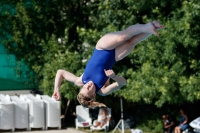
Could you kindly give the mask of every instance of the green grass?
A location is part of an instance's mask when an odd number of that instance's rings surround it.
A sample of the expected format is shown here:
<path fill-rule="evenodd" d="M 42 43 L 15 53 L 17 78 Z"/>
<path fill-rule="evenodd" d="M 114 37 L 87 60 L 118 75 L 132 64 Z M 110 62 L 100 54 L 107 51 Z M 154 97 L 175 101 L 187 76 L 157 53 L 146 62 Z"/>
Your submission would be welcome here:
<path fill-rule="evenodd" d="M 107 132 L 103 131 L 105 130 L 102 130 L 98 131 L 100 130 L 95 130 L 92 132 L 91 132 L 89 128 L 79 128 L 78 130 L 88 133 L 112 133 L 114 131 L 112 130 L 111 130 Z M 125 133 L 131 133 L 131 130 L 125 130 Z M 118 129 L 114 132 L 117 133 L 121 133 Z"/>

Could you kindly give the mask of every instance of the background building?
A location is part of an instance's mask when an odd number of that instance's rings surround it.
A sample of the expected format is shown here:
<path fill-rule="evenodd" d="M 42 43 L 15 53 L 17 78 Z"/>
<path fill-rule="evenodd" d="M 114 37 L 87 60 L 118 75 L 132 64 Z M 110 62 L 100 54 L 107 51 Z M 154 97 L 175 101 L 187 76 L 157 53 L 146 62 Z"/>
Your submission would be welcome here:
<path fill-rule="evenodd" d="M 15 55 L 7 53 L 5 48 L 4 48 L 3 44 L 0 44 L 0 91 L 5 90 L 3 91 L 12 90 L 28 90 L 36 88 L 37 85 L 33 83 L 35 83 L 35 74 L 21 61 L 17 61 Z"/>

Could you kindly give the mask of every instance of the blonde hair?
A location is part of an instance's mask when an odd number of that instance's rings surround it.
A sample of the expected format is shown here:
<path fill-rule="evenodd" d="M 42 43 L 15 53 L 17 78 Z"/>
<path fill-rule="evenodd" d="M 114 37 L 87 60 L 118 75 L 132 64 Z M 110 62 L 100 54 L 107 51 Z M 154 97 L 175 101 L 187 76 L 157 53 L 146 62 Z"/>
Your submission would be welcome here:
<path fill-rule="evenodd" d="M 77 99 L 82 106 L 90 108 L 101 107 L 106 107 L 106 105 L 102 103 L 96 102 L 94 101 L 94 97 L 90 96 L 86 96 L 80 93 L 77 95 Z"/>

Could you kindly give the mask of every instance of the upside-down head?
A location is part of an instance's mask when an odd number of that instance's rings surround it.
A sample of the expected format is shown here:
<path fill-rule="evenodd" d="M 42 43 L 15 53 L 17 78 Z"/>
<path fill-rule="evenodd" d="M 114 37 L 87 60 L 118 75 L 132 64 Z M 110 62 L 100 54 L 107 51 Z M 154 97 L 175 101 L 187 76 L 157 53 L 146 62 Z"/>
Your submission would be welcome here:
<path fill-rule="evenodd" d="M 95 97 L 91 96 L 87 96 L 81 93 L 80 92 L 77 96 L 77 99 L 82 106 L 89 108 L 104 107 L 106 107 L 106 105 L 102 103 L 96 102 L 95 101 Z"/>

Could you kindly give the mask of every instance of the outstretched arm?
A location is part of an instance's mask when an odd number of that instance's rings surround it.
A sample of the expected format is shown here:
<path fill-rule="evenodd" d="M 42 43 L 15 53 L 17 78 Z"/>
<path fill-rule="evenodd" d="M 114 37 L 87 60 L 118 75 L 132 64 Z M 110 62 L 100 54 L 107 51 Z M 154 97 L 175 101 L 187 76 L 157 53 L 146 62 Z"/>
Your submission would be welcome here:
<path fill-rule="evenodd" d="M 78 86 L 82 86 L 83 85 L 80 78 L 73 74 L 67 71 L 63 70 L 58 70 L 56 74 L 55 81 L 54 90 L 53 97 L 57 100 L 61 99 L 60 98 L 60 86 L 64 78 L 65 79 L 68 81 L 73 83 Z"/>
<path fill-rule="evenodd" d="M 101 89 L 98 93 L 100 95 L 104 96 L 108 95 L 114 91 L 120 88 L 125 85 L 126 85 L 126 79 L 120 76 L 116 75 L 115 74 L 113 70 L 105 70 L 106 77 L 107 75 L 108 77 L 114 79 L 112 80 L 117 81 L 107 86 L 105 86 L 102 88 Z"/>

